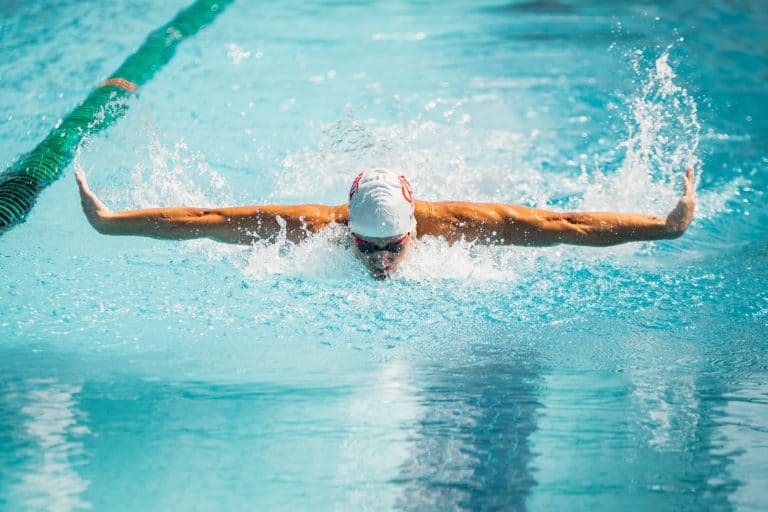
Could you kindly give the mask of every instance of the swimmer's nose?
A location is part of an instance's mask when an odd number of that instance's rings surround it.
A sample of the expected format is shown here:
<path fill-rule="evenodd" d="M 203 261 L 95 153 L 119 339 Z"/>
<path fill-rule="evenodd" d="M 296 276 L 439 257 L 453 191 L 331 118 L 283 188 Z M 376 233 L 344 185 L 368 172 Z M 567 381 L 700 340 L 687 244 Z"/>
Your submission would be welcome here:
<path fill-rule="evenodd" d="M 386 268 L 390 263 L 390 258 L 386 255 L 384 251 L 381 251 L 374 254 L 371 260 L 372 265 L 377 268 L 382 269 Z"/>

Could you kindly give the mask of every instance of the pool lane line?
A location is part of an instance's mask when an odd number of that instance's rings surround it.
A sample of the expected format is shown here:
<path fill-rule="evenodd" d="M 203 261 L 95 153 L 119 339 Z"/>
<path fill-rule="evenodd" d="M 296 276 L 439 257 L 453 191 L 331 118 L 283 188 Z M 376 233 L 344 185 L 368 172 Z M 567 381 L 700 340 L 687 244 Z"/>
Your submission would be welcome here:
<path fill-rule="evenodd" d="M 192 36 L 216 18 L 233 0 L 199 0 L 178 13 L 170 22 L 150 33 L 139 49 L 127 58 L 111 76 L 94 89 L 84 101 L 69 114 L 30 152 L 22 155 L 0 175 L 0 235 L 25 219 L 42 190 L 59 178 L 74 157 L 78 146 L 82 139 L 106 128 L 124 115 L 128 108 L 125 100 L 153 77 L 155 73 L 171 60 L 179 43 Z"/>

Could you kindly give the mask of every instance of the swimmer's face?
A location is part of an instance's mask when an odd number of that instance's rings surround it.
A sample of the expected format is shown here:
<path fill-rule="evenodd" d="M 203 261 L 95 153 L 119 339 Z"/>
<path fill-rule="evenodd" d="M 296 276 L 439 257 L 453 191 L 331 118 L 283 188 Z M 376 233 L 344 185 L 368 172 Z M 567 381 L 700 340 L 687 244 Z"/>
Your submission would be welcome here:
<path fill-rule="evenodd" d="M 394 237 L 382 238 L 365 237 L 353 234 L 353 250 L 356 256 L 371 272 L 375 279 L 382 280 L 390 276 L 405 258 L 410 250 L 416 231 L 403 235 L 399 235 Z"/>

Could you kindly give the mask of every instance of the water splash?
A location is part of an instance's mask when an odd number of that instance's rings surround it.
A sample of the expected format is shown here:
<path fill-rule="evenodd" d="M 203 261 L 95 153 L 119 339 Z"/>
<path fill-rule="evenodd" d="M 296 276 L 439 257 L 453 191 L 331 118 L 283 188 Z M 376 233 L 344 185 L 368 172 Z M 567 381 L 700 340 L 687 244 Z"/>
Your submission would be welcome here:
<path fill-rule="evenodd" d="M 231 188 L 224 177 L 208 164 L 203 154 L 188 147 L 184 140 L 170 141 L 159 131 L 147 107 L 135 101 L 130 112 L 108 135 L 101 134 L 85 138 L 78 148 L 74 161 L 74 168 L 85 172 L 91 183 L 109 206 L 114 209 L 145 208 L 172 206 L 214 206 L 233 203 Z"/>
<path fill-rule="evenodd" d="M 684 88 L 675 83 L 676 75 L 669 61 L 669 50 L 662 53 L 647 71 L 642 68 L 641 61 L 645 54 L 638 50 L 631 54 L 632 66 L 637 76 L 642 77 L 639 88 L 633 96 L 627 99 L 627 114 L 623 116 L 627 132 L 626 139 L 620 142 L 620 147 L 625 151 L 622 163 L 616 174 L 606 175 L 597 170 L 586 191 L 581 206 L 586 209 L 613 209 L 627 211 L 642 211 L 661 212 L 668 211 L 675 204 L 683 170 L 689 166 L 700 169 L 698 151 L 700 132 L 696 101 Z"/>

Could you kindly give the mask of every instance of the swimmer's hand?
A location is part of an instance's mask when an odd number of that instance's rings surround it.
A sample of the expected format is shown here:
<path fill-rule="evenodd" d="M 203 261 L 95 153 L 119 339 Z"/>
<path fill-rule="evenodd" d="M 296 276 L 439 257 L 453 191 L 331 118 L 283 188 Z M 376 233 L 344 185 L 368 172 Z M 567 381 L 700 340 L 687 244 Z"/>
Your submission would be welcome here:
<path fill-rule="evenodd" d="M 82 208 L 85 215 L 91 225 L 99 232 L 103 232 L 105 228 L 105 224 L 111 212 L 104 204 L 90 189 L 83 171 L 77 171 L 75 175 L 80 194 Z"/>
<path fill-rule="evenodd" d="M 672 237 L 678 237 L 683 234 L 692 220 L 694 213 L 696 203 L 694 181 L 695 176 L 693 168 L 688 167 L 683 177 L 684 189 L 683 193 L 678 203 L 672 211 L 668 214 L 665 224 L 665 228 Z"/>

